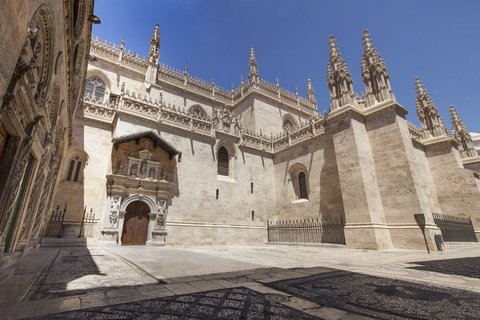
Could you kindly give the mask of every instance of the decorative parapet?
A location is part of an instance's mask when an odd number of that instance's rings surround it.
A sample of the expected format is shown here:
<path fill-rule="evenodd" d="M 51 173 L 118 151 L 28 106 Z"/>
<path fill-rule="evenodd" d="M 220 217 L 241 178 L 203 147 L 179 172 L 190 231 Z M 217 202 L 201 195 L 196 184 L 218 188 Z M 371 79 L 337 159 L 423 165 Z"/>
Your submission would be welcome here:
<path fill-rule="evenodd" d="M 228 90 L 218 86 L 213 83 L 203 80 L 188 74 L 188 69 L 181 71 L 163 64 L 158 64 L 158 70 L 157 79 L 162 82 L 166 82 L 175 86 L 184 88 L 189 91 L 216 100 L 222 104 L 226 104 L 232 107 L 242 101 L 243 97 L 254 91 L 261 93 L 270 98 L 298 111 L 311 114 L 317 111 L 315 103 L 273 84 L 261 79 L 256 84 L 247 80 L 234 90 Z M 92 36 L 90 53 L 94 55 L 124 66 L 144 74 L 147 72 L 148 63 L 144 57 L 126 50 L 123 45 L 119 46 L 105 40 L 99 39 Z"/>
<path fill-rule="evenodd" d="M 90 53 L 96 56 L 102 57 L 113 62 L 119 63 L 143 73 L 145 73 L 147 69 L 147 63 L 145 57 L 143 57 L 134 52 L 127 51 L 121 46 L 116 45 L 101 39 L 95 38 L 92 34 L 90 50 Z"/>
<path fill-rule="evenodd" d="M 113 103 L 103 102 L 93 99 L 88 95 L 84 97 L 82 106 L 83 116 L 87 118 L 103 122 L 112 123 L 116 113 L 115 109 L 115 105 Z"/>
<path fill-rule="evenodd" d="M 407 122 L 410 135 L 413 140 L 419 142 L 421 139 L 421 129 L 414 125 L 413 123 Z"/>

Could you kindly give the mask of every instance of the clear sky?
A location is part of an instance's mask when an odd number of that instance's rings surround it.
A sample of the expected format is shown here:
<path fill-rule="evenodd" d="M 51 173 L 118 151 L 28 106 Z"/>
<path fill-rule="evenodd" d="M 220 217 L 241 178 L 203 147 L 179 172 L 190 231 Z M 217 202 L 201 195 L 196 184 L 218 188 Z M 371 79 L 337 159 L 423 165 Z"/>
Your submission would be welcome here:
<path fill-rule="evenodd" d="M 307 77 L 311 77 L 320 113 L 329 108 L 329 96 L 326 84 L 326 66 L 329 59 L 328 35 L 333 34 L 344 59 L 348 65 L 354 81 L 354 90 L 359 93 L 365 91 L 360 72 L 360 60 L 363 54 L 362 30 L 368 29 L 379 52 L 387 66 L 393 91 L 399 103 L 408 110 L 407 120 L 419 126 L 415 105 L 414 77 L 419 76 L 450 129 L 449 105 L 455 105 L 470 132 L 480 132 L 480 0 L 433 1 L 406 0 L 397 1 L 389 0 L 344 0 L 340 1 L 300 0 L 173 0 L 152 1 L 140 0 L 96 0 L 94 12 L 103 22 L 93 27 L 93 35 L 119 45 L 123 35 L 126 49 L 144 56 L 148 54 L 150 41 L 155 25 L 159 24 L 161 41 L 160 62 L 180 70 L 189 62 L 189 74 L 210 82 L 214 74 L 216 84 L 227 89 L 240 84 L 240 74 L 247 75 L 250 46 L 254 44 L 260 77 L 274 84 L 278 75 L 281 87 L 293 92 L 297 84 L 301 96 L 306 97 Z"/>

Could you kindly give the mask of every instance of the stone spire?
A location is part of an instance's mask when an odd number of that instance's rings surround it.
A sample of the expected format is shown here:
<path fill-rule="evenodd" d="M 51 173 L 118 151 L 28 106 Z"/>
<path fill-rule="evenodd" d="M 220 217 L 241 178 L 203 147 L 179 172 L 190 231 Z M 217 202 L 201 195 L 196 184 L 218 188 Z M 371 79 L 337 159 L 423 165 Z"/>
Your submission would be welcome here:
<path fill-rule="evenodd" d="M 416 94 L 417 95 L 416 104 L 417 115 L 420 121 L 422 129 L 422 139 L 428 139 L 434 137 L 445 136 L 449 136 L 449 133 L 439 113 L 437 108 L 433 102 L 421 81 L 416 76 L 415 80 Z"/>
<path fill-rule="evenodd" d="M 368 34 L 368 30 L 363 30 L 363 39 L 364 53 L 361 61 L 362 81 L 364 82 L 366 91 L 366 107 L 369 107 L 379 102 L 382 102 L 390 99 L 396 101 L 390 85 L 388 71 L 383 60 L 376 50 L 370 34 Z"/>
<path fill-rule="evenodd" d="M 307 82 L 308 86 L 307 87 L 307 97 L 308 101 L 309 101 L 315 104 L 316 106 L 317 102 L 315 97 L 315 93 L 314 90 L 312 86 L 310 77 L 308 77 Z"/>
<path fill-rule="evenodd" d="M 147 60 L 148 64 L 145 79 L 148 82 L 155 83 L 157 74 L 157 66 L 159 58 L 160 42 L 160 36 L 159 25 L 157 24 L 154 30 L 150 44 L 150 49 Z"/>
<path fill-rule="evenodd" d="M 122 36 L 121 45 L 120 47 L 122 51 L 124 50 L 125 40 L 125 36 Z"/>
<path fill-rule="evenodd" d="M 255 53 L 253 45 L 252 45 L 250 50 L 250 54 L 249 67 L 248 79 L 250 83 L 258 83 L 259 81 L 259 75 L 257 66 L 257 62 L 255 57 Z"/>
<path fill-rule="evenodd" d="M 330 112 L 348 104 L 355 106 L 357 105 L 353 88 L 353 82 L 351 75 L 345 62 L 342 58 L 333 35 L 329 36 L 330 56 L 330 60 L 327 66 L 327 77 L 331 103 L 330 104 Z"/>
<path fill-rule="evenodd" d="M 473 142 L 470 134 L 466 128 L 457 111 L 452 105 L 450 108 L 450 112 L 452 124 L 452 131 L 454 138 L 459 144 L 459 149 L 461 158 L 477 157 L 478 155 L 474 148 Z"/>

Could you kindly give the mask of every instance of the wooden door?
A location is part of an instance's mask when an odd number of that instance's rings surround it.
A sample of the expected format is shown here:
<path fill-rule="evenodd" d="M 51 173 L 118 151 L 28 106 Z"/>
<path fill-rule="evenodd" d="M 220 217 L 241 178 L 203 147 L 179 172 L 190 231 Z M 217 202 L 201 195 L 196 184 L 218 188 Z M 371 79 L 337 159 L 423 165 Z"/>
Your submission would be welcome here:
<path fill-rule="evenodd" d="M 146 243 L 148 230 L 148 226 L 149 218 L 148 220 L 149 207 L 143 202 L 137 201 L 129 204 L 126 211 L 125 217 L 122 236 L 122 245 L 141 245 Z"/>

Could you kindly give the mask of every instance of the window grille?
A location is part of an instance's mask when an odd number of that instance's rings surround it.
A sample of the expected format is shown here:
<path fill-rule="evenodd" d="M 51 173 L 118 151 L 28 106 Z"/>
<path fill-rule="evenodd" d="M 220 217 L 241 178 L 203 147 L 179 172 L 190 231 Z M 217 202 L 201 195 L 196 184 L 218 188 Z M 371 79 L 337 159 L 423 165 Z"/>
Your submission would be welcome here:
<path fill-rule="evenodd" d="M 224 148 L 223 146 L 219 148 L 218 153 L 218 174 L 228 176 L 229 174 L 229 157 L 228 152 L 225 147 Z"/>
<path fill-rule="evenodd" d="M 299 183 L 300 199 L 308 199 L 307 186 L 306 181 L 306 177 L 304 172 L 300 172 L 298 177 Z"/>
<path fill-rule="evenodd" d="M 91 97 L 93 99 L 103 101 L 106 87 L 103 81 L 98 77 L 93 77 L 86 80 L 84 95 L 87 96 Z"/>

